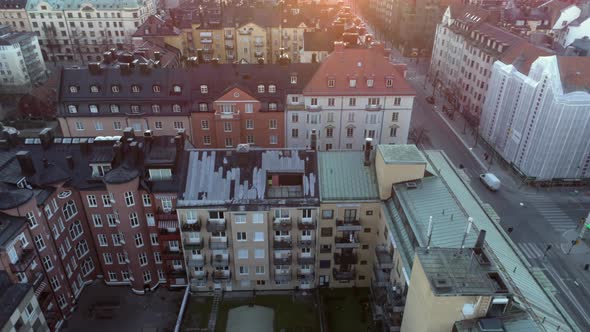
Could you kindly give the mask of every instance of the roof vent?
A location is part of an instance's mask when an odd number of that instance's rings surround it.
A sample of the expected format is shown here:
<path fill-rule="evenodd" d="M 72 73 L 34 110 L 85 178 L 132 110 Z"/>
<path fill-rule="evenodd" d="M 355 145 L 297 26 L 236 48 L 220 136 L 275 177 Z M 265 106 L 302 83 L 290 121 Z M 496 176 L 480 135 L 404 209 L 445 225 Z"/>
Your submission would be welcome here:
<path fill-rule="evenodd" d="M 436 278 L 433 280 L 433 284 L 434 286 L 437 290 L 441 290 L 450 289 L 451 287 L 447 279 L 443 278 Z"/>
<path fill-rule="evenodd" d="M 237 147 L 236 151 L 240 153 L 250 152 L 250 145 L 248 144 L 238 144 Z"/>
<path fill-rule="evenodd" d="M 418 187 L 416 182 L 407 182 L 406 184 L 406 188 L 409 189 L 416 189 Z"/>

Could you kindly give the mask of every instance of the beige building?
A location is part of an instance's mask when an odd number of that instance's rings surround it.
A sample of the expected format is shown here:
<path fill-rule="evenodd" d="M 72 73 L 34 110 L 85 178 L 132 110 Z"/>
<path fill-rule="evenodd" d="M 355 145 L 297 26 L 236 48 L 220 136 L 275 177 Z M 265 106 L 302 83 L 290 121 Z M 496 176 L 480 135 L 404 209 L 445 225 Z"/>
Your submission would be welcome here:
<path fill-rule="evenodd" d="M 7 25 L 11 26 L 13 31 L 24 32 L 31 32 L 31 26 L 25 8 L 28 0 L 0 0 L 0 25 Z"/>

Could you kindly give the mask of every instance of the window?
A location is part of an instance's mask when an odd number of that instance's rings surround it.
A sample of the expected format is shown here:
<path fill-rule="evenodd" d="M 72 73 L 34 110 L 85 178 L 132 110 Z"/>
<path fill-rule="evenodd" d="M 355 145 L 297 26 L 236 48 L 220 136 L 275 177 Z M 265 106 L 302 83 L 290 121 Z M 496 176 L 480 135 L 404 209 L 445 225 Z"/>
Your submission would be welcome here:
<path fill-rule="evenodd" d="M 89 111 L 92 113 L 98 113 L 98 106 L 96 105 L 91 104 L 90 106 L 89 104 Z"/>
<path fill-rule="evenodd" d="M 237 232 L 237 241 L 247 241 L 247 239 L 246 232 Z"/>
<path fill-rule="evenodd" d="M 369 105 L 379 105 L 380 103 L 380 98 L 369 98 Z"/>
<path fill-rule="evenodd" d="M 390 121 L 394 122 L 397 122 L 399 118 L 399 113 L 397 112 L 393 112 L 392 115 L 392 120 Z"/>
<path fill-rule="evenodd" d="M 265 86 L 263 85 L 258 85 L 258 93 L 264 93 L 265 91 Z"/>
<path fill-rule="evenodd" d="M 150 236 L 150 241 L 151 245 L 158 245 L 158 238 L 157 233 L 151 233 Z"/>
<path fill-rule="evenodd" d="M 333 128 L 329 127 L 327 128 L 326 129 L 326 137 L 330 138 L 333 137 Z"/>
<path fill-rule="evenodd" d="M 120 130 L 122 129 L 121 122 L 117 121 L 113 122 L 113 129 L 116 130 Z"/>
<path fill-rule="evenodd" d="M 322 210 L 322 219 L 332 219 L 333 217 L 334 210 Z"/>
<path fill-rule="evenodd" d="M 255 269 L 255 273 L 259 275 L 264 274 L 265 272 L 265 266 L 256 266 Z"/>
<path fill-rule="evenodd" d="M 234 216 L 234 220 L 236 224 L 245 224 L 246 222 L 246 215 L 242 214 L 239 214 Z"/>
<path fill-rule="evenodd" d="M 50 279 L 50 284 L 53 290 L 54 291 L 55 291 L 59 290 L 61 286 L 57 277 L 55 276 Z"/>
<path fill-rule="evenodd" d="M 150 107 L 152 108 L 152 112 L 154 113 L 158 113 L 162 110 L 161 109 L 160 105 L 156 104 L 154 104 Z"/>
<path fill-rule="evenodd" d="M 208 110 L 208 104 L 204 103 L 200 103 L 199 106 L 199 111 L 203 112 L 207 112 Z"/>
<path fill-rule="evenodd" d="M 45 243 L 44 242 L 42 234 L 39 234 L 33 238 L 35 244 L 38 250 L 41 251 L 45 249 L 46 247 Z"/>
<path fill-rule="evenodd" d="M 101 198 L 102 198 L 102 202 L 104 207 L 111 207 L 111 199 L 110 195 L 102 195 Z"/>
<path fill-rule="evenodd" d="M 248 249 L 239 249 L 238 252 L 238 259 L 248 259 Z"/>
<path fill-rule="evenodd" d="M 35 216 L 33 212 L 27 212 L 26 214 L 26 218 L 28 222 L 29 228 L 32 229 L 33 229 L 38 226 L 38 224 L 36 220 Z"/>
<path fill-rule="evenodd" d="M 114 93 L 118 93 L 120 90 L 119 86 L 117 85 L 112 85 L 111 87 L 111 91 Z"/>
<path fill-rule="evenodd" d="M 173 104 L 172 108 L 173 112 L 181 112 L 181 106 L 178 104 Z"/>
<path fill-rule="evenodd" d="M 89 251 L 89 248 L 87 243 L 85 239 L 83 239 L 76 245 L 75 252 L 78 259 L 80 259 L 84 257 Z"/>
<path fill-rule="evenodd" d="M 268 109 L 271 111 L 277 110 L 278 108 L 278 104 L 273 102 L 272 102 L 268 104 Z"/>
<path fill-rule="evenodd" d="M 245 105 L 245 112 L 248 113 L 253 113 L 253 104 L 249 103 L 248 103 L 246 104 Z"/>
<path fill-rule="evenodd" d="M 172 91 L 174 94 L 178 94 L 182 93 L 182 89 L 181 86 L 177 85 L 173 85 Z"/>
<path fill-rule="evenodd" d="M 291 75 L 290 78 L 290 83 L 293 84 L 297 84 L 297 76 L 295 75 Z"/>
<path fill-rule="evenodd" d="M 254 232 L 254 241 L 257 242 L 263 242 L 264 240 L 264 233 L 262 232 Z"/>
<path fill-rule="evenodd" d="M 108 271 L 109 280 L 112 281 L 116 281 L 118 280 L 118 276 L 116 272 L 112 271 Z"/>
<path fill-rule="evenodd" d="M 353 137 L 354 135 L 354 129 L 353 127 L 349 127 L 346 129 L 347 133 L 347 137 Z"/>
<path fill-rule="evenodd" d="M 264 221 L 264 215 L 261 213 L 254 213 L 252 216 L 252 222 L 255 224 L 262 224 Z"/>
<path fill-rule="evenodd" d="M 100 131 L 104 130 L 104 127 L 102 122 L 98 121 L 96 122 L 95 123 L 95 130 Z"/>
<path fill-rule="evenodd" d="M 207 135 L 205 136 L 203 136 L 203 144 L 206 145 L 210 145 L 211 143 L 211 137 Z"/>
<path fill-rule="evenodd" d="M 173 125 L 175 129 L 183 129 L 184 127 L 184 123 L 181 121 L 174 121 Z"/>
<path fill-rule="evenodd" d="M 296 104 L 299 103 L 299 97 L 297 96 L 292 96 L 291 98 L 291 102 L 292 104 Z"/>
<path fill-rule="evenodd" d="M 125 192 L 124 196 L 127 207 L 134 206 L 134 197 L 132 192 Z"/>
<path fill-rule="evenodd" d="M 277 144 L 278 144 L 278 136 L 274 135 L 270 135 L 269 138 L 270 144 L 274 145 Z"/>
<path fill-rule="evenodd" d="M 57 300 L 59 307 L 63 309 L 64 308 L 67 306 L 67 300 L 66 300 L 64 295 L 60 295 Z"/>
<path fill-rule="evenodd" d="M 209 130 L 209 121 L 207 120 L 201 120 L 201 129 L 205 130 Z"/>
<path fill-rule="evenodd" d="M 349 98 L 349 106 L 356 106 L 356 98 Z"/>
<path fill-rule="evenodd" d="M 136 85 L 132 85 L 132 92 L 135 93 L 139 93 L 141 90 L 140 86 Z"/>
<path fill-rule="evenodd" d="M 121 246 L 121 234 L 112 234 L 112 238 L 114 246 Z"/>
<path fill-rule="evenodd" d="M 276 85 L 272 85 L 272 84 L 268 86 L 268 92 L 271 93 L 276 93 Z"/>
<path fill-rule="evenodd" d="M 335 106 L 335 98 L 328 98 L 328 106 Z"/>
<path fill-rule="evenodd" d="M 125 261 L 127 257 L 126 256 L 124 253 L 119 252 L 118 254 L 117 252 L 117 256 L 118 264 L 123 264 L 127 263 Z"/>
<path fill-rule="evenodd" d="M 374 81 L 373 79 L 369 79 L 366 81 L 367 87 L 369 87 L 370 88 L 374 86 Z"/>
<path fill-rule="evenodd" d="M 161 121 L 155 121 L 154 125 L 155 127 L 155 129 L 160 130 L 161 130 L 163 126 Z"/>
<path fill-rule="evenodd" d="M 277 129 L 278 125 L 277 124 L 277 120 L 273 119 L 269 120 L 269 129 Z"/>
<path fill-rule="evenodd" d="M 140 106 L 138 105 L 131 105 L 130 108 L 132 113 L 136 113 L 134 114 L 140 113 Z"/>
<path fill-rule="evenodd" d="M 399 128 L 395 127 L 391 127 L 390 130 L 390 137 L 396 137 L 397 135 L 397 129 Z"/>
<path fill-rule="evenodd" d="M 119 113 L 119 106 L 115 104 L 111 104 L 110 107 L 111 114 L 112 113 Z"/>
<path fill-rule="evenodd" d="M 250 119 L 247 119 L 246 122 L 246 129 L 249 130 L 250 130 L 254 129 L 254 120 Z"/>
<path fill-rule="evenodd" d="M 70 200 L 63 206 L 62 211 L 67 220 L 69 220 L 74 217 L 77 213 L 77 208 L 74 201 L 72 200 Z"/>
<path fill-rule="evenodd" d="M 224 122 L 224 132 L 231 132 L 232 130 L 232 124 L 229 122 Z"/>
<path fill-rule="evenodd" d="M 318 105 L 318 101 L 317 98 L 311 98 L 311 105 L 316 106 L 314 105 Z"/>
<path fill-rule="evenodd" d="M 335 85 L 335 80 L 333 79 L 329 79 L 328 82 L 328 87 L 333 88 Z"/>
<path fill-rule="evenodd" d="M 399 97 L 395 97 L 394 100 L 394 106 L 400 106 L 401 104 L 401 98 Z"/>
<path fill-rule="evenodd" d="M 295 128 L 293 129 L 292 130 L 291 136 L 294 138 L 297 138 L 298 136 L 298 130 L 299 129 Z"/>
<path fill-rule="evenodd" d="M 81 131 L 83 131 L 85 128 L 83 123 L 78 121 L 76 123 L 75 121 L 75 126 L 76 130 Z"/>
<path fill-rule="evenodd" d="M 108 246 L 107 236 L 104 234 L 99 234 L 97 235 L 98 241 L 100 246 Z"/>
<path fill-rule="evenodd" d="M 90 92 L 93 93 L 98 93 L 100 90 L 99 86 L 95 85 L 91 85 L 90 88 Z"/>
<path fill-rule="evenodd" d="M 78 87 L 76 86 L 69 86 L 69 89 L 71 93 L 77 93 L 78 91 Z"/>
<path fill-rule="evenodd" d="M 108 265 L 113 264 L 113 258 L 111 253 L 103 253 L 103 257 L 104 263 Z"/>
<path fill-rule="evenodd" d="M 87 195 L 88 206 L 91 207 L 96 207 L 98 206 L 96 196 L 94 195 Z"/>
<path fill-rule="evenodd" d="M 138 255 L 140 266 L 144 266 L 148 264 L 148 262 L 146 253 L 141 253 Z"/>
<path fill-rule="evenodd" d="M 79 220 L 76 220 L 71 226 L 70 224 L 69 231 L 70 237 L 72 240 L 76 240 L 77 238 L 83 234 L 83 229 L 81 224 Z"/>
<path fill-rule="evenodd" d="M 151 272 L 148 270 L 144 271 L 143 272 L 143 279 L 145 283 L 147 283 L 151 282 Z"/>
<path fill-rule="evenodd" d="M 386 87 L 392 87 L 393 85 L 393 79 L 386 79 Z"/>
<path fill-rule="evenodd" d="M 162 263 L 161 254 L 160 252 L 154 252 L 154 259 L 155 263 L 160 264 Z"/>
<path fill-rule="evenodd" d="M 129 216 L 130 222 L 131 227 L 134 228 L 139 226 L 139 221 L 138 216 L 136 212 L 131 212 Z"/>
<path fill-rule="evenodd" d="M 203 94 L 207 94 L 208 92 L 208 86 L 206 85 L 201 85 L 200 88 L 201 93 Z"/>
<path fill-rule="evenodd" d="M 121 271 L 122 279 L 125 281 L 129 281 L 130 278 L 129 271 Z"/>
<path fill-rule="evenodd" d="M 349 87 L 353 88 L 356 87 L 356 79 L 353 79 L 349 80 Z"/>
<path fill-rule="evenodd" d="M 143 247 L 144 244 L 143 239 L 141 233 L 137 233 L 136 235 L 135 233 L 134 239 L 136 247 Z"/>
<path fill-rule="evenodd" d="M 53 267 L 53 263 L 51 260 L 50 256 L 44 256 L 42 259 L 42 263 L 46 271 L 48 272 L 52 270 L 54 266 Z"/>
<path fill-rule="evenodd" d="M 264 259 L 265 257 L 265 250 L 263 249 L 255 249 L 255 258 L 258 259 Z"/>
<path fill-rule="evenodd" d="M 153 85 L 152 88 L 153 92 L 158 93 L 161 91 L 161 87 L 158 85 Z"/>

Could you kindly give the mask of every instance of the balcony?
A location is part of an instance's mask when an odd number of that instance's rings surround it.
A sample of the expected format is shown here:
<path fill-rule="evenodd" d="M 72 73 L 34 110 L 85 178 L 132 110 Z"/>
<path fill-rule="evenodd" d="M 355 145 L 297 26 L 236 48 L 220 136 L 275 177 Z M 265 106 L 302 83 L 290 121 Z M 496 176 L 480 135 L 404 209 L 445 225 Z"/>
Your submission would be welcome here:
<path fill-rule="evenodd" d="M 322 110 L 322 106 L 320 105 L 306 105 L 305 108 L 306 110 L 311 111 L 320 111 Z"/>
<path fill-rule="evenodd" d="M 184 242 L 184 249 L 187 250 L 196 250 L 203 249 L 203 245 L 204 243 L 203 239 L 199 236 L 199 237 L 186 236 L 186 234 L 185 233 Z"/>
<path fill-rule="evenodd" d="M 211 257 L 211 265 L 215 267 L 224 267 L 229 265 L 229 254 L 225 253 L 227 254 L 212 254 Z"/>
<path fill-rule="evenodd" d="M 232 54 L 227 54 L 227 60 L 230 60 L 231 61 L 235 59 L 235 56 Z"/>
<path fill-rule="evenodd" d="M 312 247 L 315 245 L 314 240 L 312 236 L 301 236 L 298 241 L 299 248 L 300 247 Z"/>
<path fill-rule="evenodd" d="M 335 248 L 338 249 L 357 248 L 361 247 L 358 239 L 358 235 L 354 234 L 356 235 L 349 236 L 335 237 Z"/>
<path fill-rule="evenodd" d="M 172 221 L 176 222 L 174 227 L 176 227 L 178 220 L 176 211 L 174 211 L 164 212 L 162 209 L 158 209 L 157 213 L 155 215 L 156 220 L 159 221 Z"/>
<path fill-rule="evenodd" d="M 376 262 L 378 264 L 375 264 L 378 268 L 383 269 L 390 269 L 394 268 L 392 253 L 391 255 L 385 248 L 378 246 L 375 248 Z"/>
<path fill-rule="evenodd" d="M 47 308 L 52 301 L 52 297 L 53 298 L 50 291 L 43 291 L 38 297 L 38 301 L 40 305 L 41 308 Z"/>
<path fill-rule="evenodd" d="M 297 279 L 300 280 L 304 280 L 312 282 L 315 278 L 315 275 L 313 271 L 309 270 L 309 272 L 303 273 L 298 273 L 297 275 Z"/>
<path fill-rule="evenodd" d="M 206 226 L 207 231 L 210 232 L 221 232 L 226 230 L 226 220 L 224 219 L 208 219 Z"/>
<path fill-rule="evenodd" d="M 16 263 L 12 264 L 10 264 L 10 267 L 13 272 L 22 272 L 26 271 L 29 266 L 31 265 L 34 260 L 36 256 L 34 250 L 30 249 L 24 249 L 21 254 L 20 253 L 19 259 Z"/>
<path fill-rule="evenodd" d="M 365 107 L 365 110 L 370 111 L 380 111 L 382 108 L 382 106 L 380 105 L 367 104 Z"/>
<path fill-rule="evenodd" d="M 255 56 L 255 57 L 262 58 L 260 57 L 264 57 L 264 52 L 260 51 L 256 51 L 254 52 Z"/>
<path fill-rule="evenodd" d="M 275 216 L 273 223 L 273 230 L 276 231 L 290 231 L 292 228 L 292 224 L 291 219 L 290 217 L 276 218 Z"/>
<path fill-rule="evenodd" d="M 279 274 L 281 275 L 275 274 L 274 279 L 276 281 L 283 282 L 287 282 L 292 280 L 292 277 L 290 273 L 288 274 Z"/>
<path fill-rule="evenodd" d="M 234 49 L 234 45 L 232 44 L 226 43 L 225 46 L 226 49 Z"/>
<path fill-rule="evenodd" d="M 185 232 L 200 232 L 201 227 L 201 223 L 200 220 L 196 219 L 192 219 L 194 220 L 187 220 L 185 224 L 184 222 L 181 227 L 182 231 Z"/>
<path fill-rule="evenodd" d="M 227 237 L 213 237 L 209 238 L 209 248 L 212 249 L 227 249 L 228 247 L 228 241 Z"/>
<path fill-rule="evenodd" d="M 342 281 L 349 281 L 354 280 L 356 275 L 355 270 L 347 271 L 341 271 L 335 268 L 333 268 L 333 277 L 335 280 Z"/>
<path fill-rule="evenodd" d="M 225 33 L 224 36 L 225 39 L 230 40 L 234 38 L 234 37 L 233 33 Z"/>
<path fill-rule="evenodd" d="M 298 264 L 303 265 L 310 265 L 315 263 L 315 255 L 311 254 L 306 255 L 302 254 L 300 254 L 298 258 Z"/>
<path fill-rule="evenodd" d="M 350 219 L 346 219 L 342 220 L 336 220 L 336 230 L 339 231 L 361 231 L 362 227 L 359 220 L 357 218 L 356 220 Z"/>
<path fill-rule="evenodd" d="M 231 278 L 231 272 L 226 270 L 218 270 L 213 272 L 212 273 L 212 277 L 213 281 L 218 281 L 227 280 Z"/>
<path fill-rule="evenodd" d="M 261 40 L 255 40 L 254 42 L 254 46 L 256 47 L 260 47 L 264 46 L 264 42 Z"/>
<path fill-rule="evenodd" d="M 208 276 L 208 272 L 206 271 L 194 271 L 194 270 L 190 273 L 191 279 L 195 279 L 201 281 L 205 280 L 206 281 Z"/>
<path fill-rule="evenodd" d="M 188 257 L 187 262 L 187 266 L 192 267 L 203 267 L 206 263 L 206 257 L 202 255 L 192 255 Z"/>
<path fill-rule="evenodd" d="M 357 264 L 358 262 L 358 258 L 357 254 L 351 253 L 342 254 L 338 253 L 334 253 L 334 258 L 335 264 L 340 265 L 346 265 Z"/>
<path fill-rule="evenodd" d="M 391 284 L 391 282 L 390 273 L 380 269 L 376 267 L 373 268 L 374 278 L 374 282 L 377 286 L 382 287 L 386 287 Z"/>
<path fill-rule="evenodd" d="M 292 257 L 290 254 L 286 255 L 279 255 L 275 254 L 273 261 L 274 265 L 290 265 L 292 262 Z"/>
<path fill-rule="evenodd" d="M 177 229 L 173 231 L 171 231 L 168 229 L 162 229 L 162 227 L 159 231 L 159 236 L 158 236 L 160 241 L 164 241 L 179 240 L 180 238 L 180 231 Z"/>
<path fill-rule="evenodd" d="M 275 275 L 290 275 L 291 273 L 291 269 L 287 268 L 289 269 L 275 269 Z"/>
<path fill-rule="evenodd" d="M 44 278 L 44 274 L 41 272 L 39 271 L 34 274 L 33 279 L 32 285 L 35 290 L 36 293 L 40 292 L 45 288 L 46 284 L 46 283 L 43 282 Z M 42 286 L 43 284 L 43 287 L 39 287 Z"/>
<path fill-rule="evenodd" d="M 291 237 L 279 237 L 275 236 L 274 239 L 273 243 L 273 247 L 276 249 L 291 249 L 292 247 L 292 242 L 290 238 Z"/>
<path fill-rule="evenodd" d="M 167 274 L 168 277 L 171 278 L 186 278 L 186 270 L 184 269 L 177 269 L 173 270 L 170 270 Z"/>
<path fill-rule="evenodd" d="M 200 40 L 202 44 L 212 44 L 213 40 L 210 38 L 201 38 Z"/>
<path fill-rule="evenodd" d="M 202 53 L 205 54 L 212 54 L 214 53 L 214 49 L 210 48 L 204 48 L 206 49 L 202 49 Z"/>
<path fill-rule="evenodd" d="M 183 259 L 183 255 L 180 251 L 180 250 L 168 247 L 162 252 L 162 259 L 165 260 L 181 260 Z"/>
<path fill-rule="evenodd" d="M 302 218 L 298 220 L 298 229 L 301 230 L 314 230 L 316 227 L 315 223 L 313 219 L 314 218 Z"/>

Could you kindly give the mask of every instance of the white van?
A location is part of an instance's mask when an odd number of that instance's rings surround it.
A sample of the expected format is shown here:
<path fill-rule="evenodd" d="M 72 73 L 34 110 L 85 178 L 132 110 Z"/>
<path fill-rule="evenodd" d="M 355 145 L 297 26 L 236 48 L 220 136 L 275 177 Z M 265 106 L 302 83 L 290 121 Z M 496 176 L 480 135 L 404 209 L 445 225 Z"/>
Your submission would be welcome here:
<path fill-rule="evenodd" d="M 480 180 L 492 191 L 496 191 L 500 188 L 501 182 L 493 173 L 482 173 L 484 174 L 480 174 Z"/>

